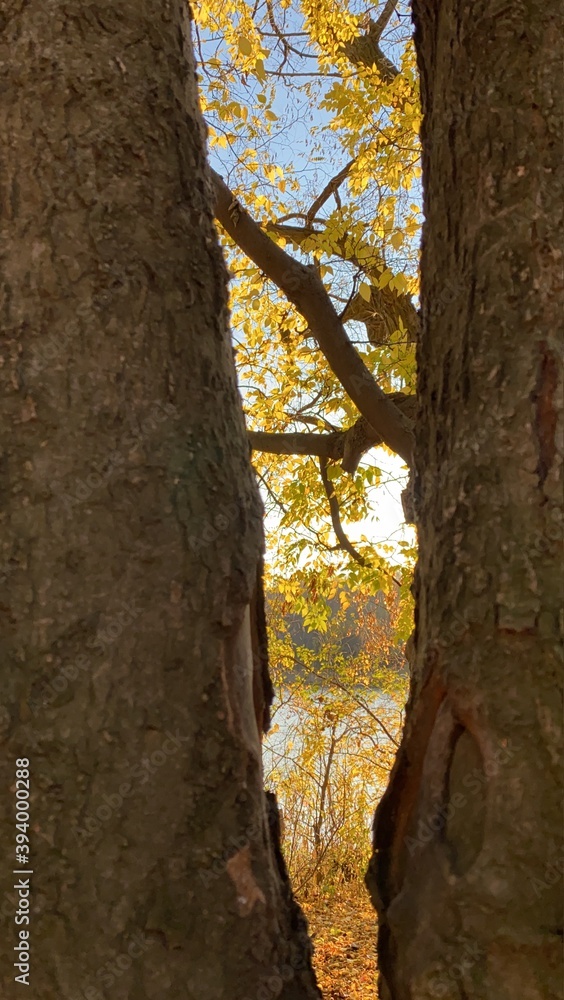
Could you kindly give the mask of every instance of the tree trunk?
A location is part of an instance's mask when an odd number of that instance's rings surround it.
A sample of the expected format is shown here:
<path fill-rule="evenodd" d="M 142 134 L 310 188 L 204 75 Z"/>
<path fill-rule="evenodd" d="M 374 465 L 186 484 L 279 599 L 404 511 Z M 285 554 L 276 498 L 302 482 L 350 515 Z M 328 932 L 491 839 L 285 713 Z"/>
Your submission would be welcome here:
<path fill-rule="evenodd" d="M 423 331 L 418 350 L 420 410 L 416 424 L 420 551 L 417 578 L 412 690 L 403 742 L 386 794 L 376 814 L 373 857 L 367 879 L 380 915 L 379 953 L 382 1000 L 554 1000 L 562 995 L 562 816 L 559 772 L 561 711 L 561 497 L 562 439 L 556 426 L 561 410 L 561 372 L 558 341 L 562 320 L 562 9 L 559 0 L 510 3 L 414 0 L 416 39 L 422 81 L 425 223 L 422 266 Z"/>
<path fill-rule="evenodd" d="M 262 791 L 260 737 L 270 695 L 264 659 L 264 624 L 256 582 L 262 547 L 261 507 L 252 474 L 228 328 L 226 271 L 213 228 L 210 185 L 185 5 L 178 0 L 96 0 L 30 0 L 0 14 L 2 94 L 0 101 L 2 366 L 1 479 L 3 490 L 1 571 L 3 643 L 0 851 L 2 858 L 1 996 L 18 997 L 29 981 L 34 999 L 111 1000 L 263 1000 L 317 997 L 305 922 L 292 897 L 276 839 L 275 805 Z M 26 770 L 30 770 L 30 827 L 25 822 Z M 16 769 L 19 776 L 20 830 L 16 830 Z"/>

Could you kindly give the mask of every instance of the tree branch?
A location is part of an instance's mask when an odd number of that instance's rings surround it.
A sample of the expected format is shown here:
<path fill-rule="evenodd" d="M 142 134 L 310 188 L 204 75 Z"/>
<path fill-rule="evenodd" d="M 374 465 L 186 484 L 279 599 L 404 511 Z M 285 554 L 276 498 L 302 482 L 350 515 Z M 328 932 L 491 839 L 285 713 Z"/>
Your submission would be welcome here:
<path fill-rule="evenodd" d="M 320 210 L 332 194 L 336 194 L 339 187 L 346 178 L 356 161 L 356 157 L 348 162 L 327 184 L 319 196 L 315 199 L 306 215 L 306 223 L 312 222 Z"/>
<path fill-rule="evenodd" d="M 369 341 L 373 344 L 378 345 L 388 342 L 390 337 L 398 330 L 398 319 L 401 318 L 406 334 L 406 338 L 409 343 L 416 343 L 420 332 L 420 317 L 409 295 L 388 287 L 380 288 L 371 285 L 368 303 L 358 292 L 348 303 L 342 315 L 343 322 L 354 320 L 365 324 Z"/>
<path fill-rule="evenodd" d="M 358 292 L 352 296 L 340 317 L 343 323 L 353 320 L 363 322 L 366 327 L 368 338 L 375 345 L 385 344 L 398 328 L 398 319 L 401 318 L 408 342 L 413 343 L 417 342 L 420 328 L 420 318 L 409 294 L 399 292 L 387 286 L 380 288 L 372 283 L 369 302 L 365 300 Z M 362 243 L 356 251 L 347 248 L 345 238 L 337 240 L 335 253 L 342 259 L 357 265 L 370 278 L 376 279 L 380 277 L 386 266 L 382 260 L 377 258 L 369 267 L 366 259 L 358 257 L 358 250 L 363 248 Z M 299 246 L 312 235 L 321 234 L 322 230 L 314 228 L 310 220 L 309 224 L 302 226 L 292 226 L 280 222 L 269 224 L 268 229 Z"/>
<path fill-rule="evenodd" d="M 320 457 L 319 462 L 320 471 L 322 480 L 329 504 L 331 520 L 334 532 L 339 543 L 340 548 L 349 553 L 353 559 L 363 567 L 367 565 L 366 561 L 354 547 L 348 538 L 343 528 L 340 516 L 340 510 L 338 500 L 332 483 L 329 479 L 327 473 L 328 460 Z"/>
<path fill-rule="evenodd" d="M 292 432 L 284 433 L 257 431 L 249 431 L 248 436 L 252 450 L 278 455 L 298 455 L 323 457 L 338 461 L 343 457 L 343 432 L 338 431 L 331 433 Z"/>
<path fill-rule="evenodd" d="M 314 456 L 341 462 L 343 470 L 351 474 L 355 472 L 362 457 L 368 450 L 383 443 L 382 437 L 376 434 L 365 418 L 360 417 L 351 427 L 345 430 L 323 433 L 302 432 L 274 433 L 255 431 L 249 432 L 248 436 L 253 450 L 279 455 L 301 455 Z M 388 397 L 407 419 L 414 421 L 416 412 L 416 396 L 402 393 L 391 393 Z"/>
<path fill-rule="evenodd" d="M 397 4 L 397 0 L 387 0 L 382 12 L 375 22 L 369 18 L 367 32 L 349 42 L 343 47 L 346 55 L 354 65 L 362 65 L 369 67 L 375 65 L 385 83 L 390 83 L 399 73 L 398 69 L 384 53 L 379 44 L 382 35 L 388 23 Z"/>
<path fill-rule="evenodd" d="M 387 0 L 382 11 L 374 24 L 374 32 L 377 39 L 379 41 L 391 18 L 397 5 L 398 0 Z"/>
<path fill-rule="evenodd" d="M 318 673 L 310 669 L 310 671 L 313 675 L 318 677 L 326 682 L 329 678 L 329 683 L 333 684 L 341 690 L 364 709 L 381 728 L 389 740 L 397 747 L 399 747 L 399 743 L 392 735 L 385 725 L 364 700 L 359 698 L 355 691 L 342 683 L 333 675 L 328 678 L 326 674 Z"/>
<path fill-rule="evenodd" d="M 280 289 L 295 306 L 307 322 L 311 333 L 332 370 L 358 409 L 385 444 L 402 457 L 408 466 L 412 466 L 414 438 L 410 424 L 397 407 L 387 397 L 352 344 L 323 284 L 314 267 L 302 265 L 278 246 L 258 225 L 237 200 L 219 175 L 211 170 L 215 191 L 215 214 L 224 229 L 240 248 Z"/>

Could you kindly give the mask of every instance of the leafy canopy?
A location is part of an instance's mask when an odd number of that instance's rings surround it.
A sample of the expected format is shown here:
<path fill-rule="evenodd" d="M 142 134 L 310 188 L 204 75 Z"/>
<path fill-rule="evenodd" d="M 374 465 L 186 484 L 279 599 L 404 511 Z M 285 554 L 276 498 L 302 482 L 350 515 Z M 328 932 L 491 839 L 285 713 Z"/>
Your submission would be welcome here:
<path fill-rule="evenodd" d="M 202 109 L 208 125 L 212 165 L 233 191 L 232 220 L 237 223 L 238 202 L 280 248 L 316 271 L 354 346 L 378 384 L 412 420 L 418 314 L 416 309 L 418 240 L 420 224 L 419 104 L 415 62 L 407 6 L 388 2 L 372 9 L 354 0 L 282 0 L 251 3 L 246 0 L 205 0 L 194 11 Z M 264 433 L 252 436 L 253 458 L 266 497 L 274 571 L 282 575 L 287 598 L 304 599 L 305 581 L 312 627 L 323 628 L 326 602 L 341 583 L 373 592 L 393 589 L 399 576 L 406 586 L 414 553 L 414 534 L 404 530 L 398 540 L 375 545 L 366 521 L 386 486 L 401 477 L 403 463 L 381 447 L 364 447 L 367 427 L 342 378 L 336 377 L 309 324 L 258 260 L 252 261 L 238 245 L 235 239 L 223 234 L 231 273 L 232 319 L 239 375 L 250 430 Z M 356 450 L 354 458 L 343 461 L 342 450 Z"/>

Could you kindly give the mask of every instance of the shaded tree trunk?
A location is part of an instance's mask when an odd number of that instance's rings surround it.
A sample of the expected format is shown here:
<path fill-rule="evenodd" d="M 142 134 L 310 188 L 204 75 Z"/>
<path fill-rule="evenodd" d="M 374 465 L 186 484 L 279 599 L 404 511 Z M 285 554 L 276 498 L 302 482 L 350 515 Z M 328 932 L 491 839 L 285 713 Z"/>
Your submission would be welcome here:
<path fill-rule="evenodd" d="M 561 565 L 562 468 L 560 339 L 562 331 L 562 7 L 556 0 L 509 4 L 414 0 L 416 39 L 422 81 L 425 215 L 422 267 L 423 331 L 418 349 L 420 410 L 416 423 L 420 550 L 417 578 L 412 690 L 401 751 L 375 819 L 374 850 L 367 881 L 380 915 L 379 953 L 382 1000 L 513 1000 L 556 1000 L 562 988 L 562 814 L 560 784 L 562 570 Z"/>
<path fill-rule="evenodd" d="M 22 996 L 13 952 L 21 930 L 29 932 L 31 996 L 46 998 L 229 1000 L 317 997 L 305 922 L 291 895 L 277 841 L 275 804 L 262 793 L 260 738 L 270 696 L 264 653 L 264 626 L 257 575 L 262 549 L 262 513 L 250 462 L 228 328 L 226 272 L 213 227 L 208 174 L 185 5 L 176 0 L 126 0 L 122 3 L 32 0 L 1 14 L 0 182 L 3 219 L 1 238 L 2 517 L 1 600 L 3 639 L 0 784 L 1 908 L 1 996 Z M 11 869 L 26 869 L 26 858 L 16 863 L 15 761 L 31 780 L 30 827 L 22 820 L 21 851 L 30 846 L 31 902 Z"/>

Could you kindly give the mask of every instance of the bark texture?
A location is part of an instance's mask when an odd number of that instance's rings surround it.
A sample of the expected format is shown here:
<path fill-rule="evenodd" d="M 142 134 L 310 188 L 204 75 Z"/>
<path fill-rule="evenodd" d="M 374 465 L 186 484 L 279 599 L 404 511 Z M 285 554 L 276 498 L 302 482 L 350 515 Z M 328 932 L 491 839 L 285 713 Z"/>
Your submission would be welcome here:
<path fill-rule="evenodd" d="M 562 123 L 562 8 L 559 0 L 506 4 L 483 0 L 469 5 L 451 0 L 414 0 L 416 40 L 422 82 L 425 216 L 422 267 L 422 333 L 418 344 L 419 412 L 416 422 L 416 501 L 419 515 L 420 555 L 416 583 L 416 627 L 412 651 L 413 681 L 404 737 L 389 786 L 376 814 L 373 857 L 367 879 L 380 918 L 379 949 L 382 1000 L 556 1000 L 562 996 L 562 801 L 561 797 L 562 649 L 562 238 L 563 226 Z"/>
<path fill-rule="evenodd" d="M 19 927 L 30 930 L 30 994 L 37 1000 L 142 1000 L 297 1000 L 317 997 L 305 923 L 293 900 L 275 840 L 274 804 L 264 799 L 259 743 L 270 697 L 265 660 L 263 611 L 257 577 L 262 548 L 262 513 L 251 467 L 229 336 L 225 268 L 212 223 L 211 195 L 185 4 L 177 0 L 65 0 L 29 0 L 0 10 L 1 398 L 0 432 L 2 672 L 0 814 L 1 894 L 0 993 L 7 998 L 23 995 L 13 964 Z M 16 759 L 29 758 L 31 779 L 31 924 L 14 921 L 22 895 L 14 888 Z"/>

